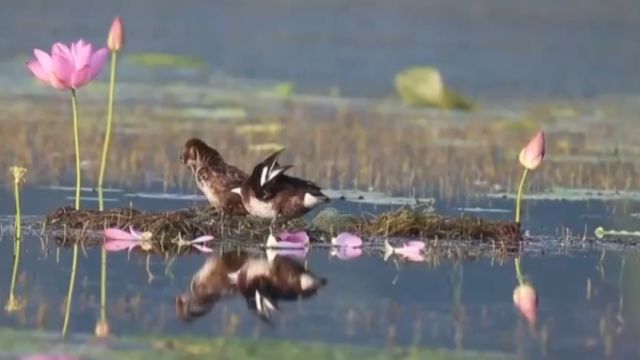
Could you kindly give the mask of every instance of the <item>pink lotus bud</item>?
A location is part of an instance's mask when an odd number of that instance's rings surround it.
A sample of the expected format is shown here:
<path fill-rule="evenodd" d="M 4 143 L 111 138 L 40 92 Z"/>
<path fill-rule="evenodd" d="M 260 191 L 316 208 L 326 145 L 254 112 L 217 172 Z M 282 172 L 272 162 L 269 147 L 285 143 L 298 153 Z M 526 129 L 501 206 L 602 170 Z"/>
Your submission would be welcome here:
<path fill-rule="evenodd" d="M 535 326 L 537 313 L 538 302 L 538 298 L 535 290 L 533 286 L 529 284 L 525 283 L 515 288 L 513 294 L 513 298 L 514 304 L 519 313 L 523 316 L 532 327 Z"/>
<path fill-rule="evenodd" d="M 124 31 L 122 21 L 118 15 L 113 21 L 108 36 L 107 44 L 109 49 L 114 52 L 119 52 L 124 44 Z"/>
<path fill-rule="evenodd" d="M 529 170 L 533 170 L 538 167 L 541 163 L 544 157 L 545 153 L 545 136 L 543 131 L 540 131 L 532 138 L 525 148 L 522 149 L 519 155 L 519 160 L 522 165 Z"/>

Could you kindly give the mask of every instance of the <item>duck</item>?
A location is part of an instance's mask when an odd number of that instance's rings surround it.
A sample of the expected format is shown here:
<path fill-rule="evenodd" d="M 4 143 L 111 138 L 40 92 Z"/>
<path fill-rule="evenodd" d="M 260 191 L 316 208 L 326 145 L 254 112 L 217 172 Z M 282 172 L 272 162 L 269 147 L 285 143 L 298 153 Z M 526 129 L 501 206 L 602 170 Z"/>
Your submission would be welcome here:
<path fill-rule="evenodd" d="M 261 320 L 269 323 L 273 314 L 278 308 L 279 301 L 293 301 L 299 299 L 305 299 L 316 295 L 319 290 L 327 284 L 327 280 L 312 273 L 299 260 L 286 256 L 276 256 L 272 260 L 243 251 L 229 251 L 219 257 L 213 256 L 207 259 L 205 263 L 193 277 L 188 292 L 176 297 L 176 312 L 179 318 L 188 322 L 209 312 L 217 302 L 226 297 L 240 295 L 245 298 L 248 309 L 256 313 Z"/>
<path fill-rule="evenodd" d="M 252 172 L 242 185 L 231 190 L 231 191 L 240 195 L 244 206 L 248 213 L 253 216 L 272 219 L 271 230 L 279 217 L 286 221 L 301 217 L 320 204 L 331 202 L 329 197 L 323 193 L 321 188 L 311 181 L 291 176 L 284 173 L 293 165 L 280 166 L 277 159 L 285 149 L 279 149 L 254 167 Z"/>
<path fill-rule="evenodd" d="M 246 173 L 237 167 L 227 163 L 218 151 L 207 144 L 202 140 L 198 138 L 191 138 L 184 144 L 182 153 L 180 157 L 181 163 L 191 170 L 197 185 L 209 202 L 211 206 L 219 210 L 224 214 L 241 215 L 246 215 L 247 212 L 243 205 L 241 198 L 238 194 L 231 192 L 232 189 L 242 184 L 248 177 Z"/>

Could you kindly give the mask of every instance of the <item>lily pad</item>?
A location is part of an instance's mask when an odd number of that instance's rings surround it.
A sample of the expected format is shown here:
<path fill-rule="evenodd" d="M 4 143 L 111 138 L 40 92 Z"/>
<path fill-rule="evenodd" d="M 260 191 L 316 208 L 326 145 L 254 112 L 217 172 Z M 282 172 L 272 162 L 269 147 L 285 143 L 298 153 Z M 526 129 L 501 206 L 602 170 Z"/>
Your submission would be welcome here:
<path fill-rule="evenodd" d="M 412 67 L 403 71 L 396 75 L 395 80 L 396 91 L 406 105 L 425 107 L 450 108 L 466 110 L 471 109 L 472 103 L 459 94 L 445 86 L 442 76 L 437 68 L 426 66 L 419 67 Z"/>

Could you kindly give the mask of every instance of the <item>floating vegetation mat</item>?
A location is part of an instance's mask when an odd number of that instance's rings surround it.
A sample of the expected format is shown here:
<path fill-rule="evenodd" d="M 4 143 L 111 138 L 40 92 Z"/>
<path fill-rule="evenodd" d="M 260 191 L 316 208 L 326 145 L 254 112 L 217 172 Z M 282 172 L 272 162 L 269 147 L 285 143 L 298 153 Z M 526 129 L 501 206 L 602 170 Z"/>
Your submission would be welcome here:
<path fill-rule="evenodd" d="M 45 218 L 45 230 L 54 236 L 57 242 L 63 245 L 69 245 L 81 241 L 83 245 L 100 245 L 102 240 L 102 230 L 109 227 L 125 229 L 131 227 L 139 231 L 150 231 L 153 236 L 153 247 L 152 252 L 164 254 L 190 251 L 190 247 L 182 247 L 177 244 L 180 238 L 187 240 L 204 235 L 212 235 L 217 239 L 239 240 L 250 245 L 261 244 L 265 241 L 269 233 L 269 221 L 249 217 L 225 216 L 212 209 L 190 208 L 166 212 L 143 212 L 127 208 L 113 209 L 102 212 L 95 210 L 76 210 L 67 206 L 56 210 Z M 316 244 L 328 244 L 332 236 L 339 232 L 346 231 L 362 235 L 366 241 L 372 242 L 379 237 L 417 237 L 438 240 L 471 240 L 481 242 L 491 242 L 502 248 L 517 248 L 522 238 L 519 225 L 511 222 L 499 221 L 490 221 L 475 217 L 444 217 L 427 210 L 404 208 L 374 216 L 370 215 L 355 216 L 342 214 L 335 208 L 326 208 L 310 221 L 298 219 L 277 226 L 289 229 L 305 229 Z"/>

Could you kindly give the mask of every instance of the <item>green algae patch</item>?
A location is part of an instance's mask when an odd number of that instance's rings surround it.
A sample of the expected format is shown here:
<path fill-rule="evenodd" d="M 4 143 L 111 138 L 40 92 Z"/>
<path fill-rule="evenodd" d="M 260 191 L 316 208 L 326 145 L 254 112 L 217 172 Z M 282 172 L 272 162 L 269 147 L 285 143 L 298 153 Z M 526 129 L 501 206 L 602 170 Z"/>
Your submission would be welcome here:
<path fill-rule="evenodd" d="M 402 359 L 469 360 L 514 359 L 512 355 L 501 353 L 487 353 L 471 351 L 454 351 L 446 349 L 433 349 L 417 347 L 398 347 L 382 348 L 273 340 L 258 339 L 252 340 L 230 337 L 209 338 L 181 337 L 173 338 L 128 336 L 124 338 L 113 337 L 107 340 L 96 339 L 89 336 L 73 335 L 64 342 L 58 334 L 42 332 L 1 329 L 0 334 L 0 355 L 19 358 L 26 355 L 41 354 L 74 356 L 82 358 L 158 360 L 171 359 L 197 359 L 204 358 L 248 360 L 256 359 L 298 359 L 303 356 L 306 360 L 324 359 Z"/>
<path fill-rule="evenodd" d="M 148 52 L 141 52 L 139 53 L 132 53 L 127 55 L 127 59 L 133 63 L 139 66 L 155 68 L 162 67 L 184 68 L 197 69 L 201 69 L 205 67 L 205 63 L 203 60 L 193 57 L 175 54 Z"/>
<path fill-rule="evenodd" d="M 402 101 L 407 105 L 422 107 L 432 107 L 448 109 L 470 110 L 473 106 L 471 102 L 456 92 L 445 86 L 443 78 L 439 70 L 433 67 L 423 66 L 418 67 L 412 67 L 397 74 L 395 78 L 395 88 Z"/>

